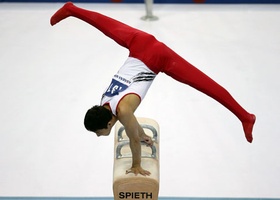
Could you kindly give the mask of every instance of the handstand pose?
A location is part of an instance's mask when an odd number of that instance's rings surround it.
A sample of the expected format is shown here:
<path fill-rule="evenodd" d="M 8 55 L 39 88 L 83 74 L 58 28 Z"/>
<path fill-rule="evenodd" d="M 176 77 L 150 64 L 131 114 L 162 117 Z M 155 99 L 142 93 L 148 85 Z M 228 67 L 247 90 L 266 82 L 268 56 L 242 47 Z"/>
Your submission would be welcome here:
<path fill-rule="evenodd" d="M 134 116 L 134 112 L 140 104 L 144 97 L 153 80 L 158 73 L 162 72 L 181 82 L 193 87 L 218 101 L 233 113 L 241 121 L 247 141 L 251 143 L 253 139 L 252 134 L 253 126 L 256 120 L 255 115 L 249 113 L 239 105 L 229 92 L 198 69 L 185 60 L 164 44 L 156 40 L 154 36 L 129 26 L 99 13 L 87 10 L 77 7 L 70 2 L 68 2 L 52 16 L 50 23 L 53 25 L 70 16 L 78 18 L 90 24 L 99 30 L 119 44 L 129 50 L 129 57 L 114 77 L 110 85 L 102 96 L 101 104 L 93 107 L 87 111 L 84 121 L 85 126 L 87 130 L 95 132 L 99 136 L 104 136 L 109 135 L 112 128 L 118 119 L 124 126 L 127 134 L 130 140 L 130 146 L 132 153 L 132 167 L 125 172 L 146 175 L 151 173 L 141 168 L 141 147 L 140 142 L 145 141 L 149 146 L 153 143 L 150 137 L 146 135 Z"/>

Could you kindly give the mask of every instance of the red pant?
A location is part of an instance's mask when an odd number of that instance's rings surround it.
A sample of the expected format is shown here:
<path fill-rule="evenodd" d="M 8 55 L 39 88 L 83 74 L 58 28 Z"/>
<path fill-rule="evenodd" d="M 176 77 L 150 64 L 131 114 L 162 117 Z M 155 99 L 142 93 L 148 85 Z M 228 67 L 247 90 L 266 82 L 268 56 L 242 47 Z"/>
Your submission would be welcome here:
<path fill-rule="evenodd" d="M 186 84 L 206 94 L 216 100 L 227 108 L 239 118 L 243 124 L 243 127 L 245 132 L 251 133 L 255 118 L 239 105 L 229 92 L 209 77 L 188 62 L 164 44 L 156 40 L 155 37 L 149 34 L 131 27 L 125 24 L 113 19 L 96 12 L 82 9 L 75 6 L 71 3 L 67 3 L 52 17 L 51 22 L 52 25 L 69 16 L 72 16 L 80 19 L 90 24 L 102 32 L 107 36 L 115 41 L 120 45 L 128 49 L 130 53 L 129 56 L 136 58 L 140 60 L 147 65 L 150 69 L 156 73 L 162 72 L 170 76 L 176 80 Z M 250 124 L 249 128 L 244 127 Z"/>

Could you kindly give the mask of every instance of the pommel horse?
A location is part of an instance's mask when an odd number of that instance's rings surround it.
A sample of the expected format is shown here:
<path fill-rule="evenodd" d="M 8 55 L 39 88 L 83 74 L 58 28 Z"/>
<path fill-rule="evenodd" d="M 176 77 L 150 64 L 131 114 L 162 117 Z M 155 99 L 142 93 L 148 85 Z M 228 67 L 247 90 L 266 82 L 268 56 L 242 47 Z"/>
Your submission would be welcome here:
<path fill-rule="evenodd" d="M 126 134 L 123 126 L 118 122 L 115 127 L 114 163 L 113 178 L 113 184 L 114 200 L 131 199 L 139 199 L 143 200 L 146 199 L 157 200 L 159 191 L 159 126 L 157 122 L 151 119 L 145 118 L 137 118 L 138 122 L 142 126 L 144 130 L 147 135 L 151 136 L 154 143 L 152 147 L 147 147 L 145 143 L 141 143 L 141 164 L 143 168 L 151 172 L 150 176 L 143 176 L 139 174 L 137 176 L 132 173 L 126 174 L 126 170 L 130 168 L 132 163 L 132 158 L 131 151 L 129 145 L 129 140 Z"/>

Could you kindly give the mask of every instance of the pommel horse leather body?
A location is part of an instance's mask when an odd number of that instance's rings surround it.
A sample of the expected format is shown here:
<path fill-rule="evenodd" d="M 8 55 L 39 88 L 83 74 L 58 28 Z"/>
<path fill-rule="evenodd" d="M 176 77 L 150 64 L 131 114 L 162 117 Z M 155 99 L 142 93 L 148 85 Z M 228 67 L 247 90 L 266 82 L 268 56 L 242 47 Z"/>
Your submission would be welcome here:
<path fill-rule="evenodd" d="M 145 144 L 141 145 L 141 167 L 151 172 L 150 176 L 143 176 L 139 174 L 137 176 L 132 173 L 126 174 L 126 170 L 130 168 L 132 163 L 132 158 L 131 151 L 129 145 L 129 140 L 126 134 L 123 126 L 118 122 L 115 129 L 115 146 L 113 182 L 114 200 L 131 199 L 146 199 L 157 200 L 159 191 L 159 126 L 157 122 L 151 119 L 143 118 L 137 118 L 138 122 L 143 128 L 146 134 L 152 137 L 154 143 L 153 147 L 147 147 Z"/>

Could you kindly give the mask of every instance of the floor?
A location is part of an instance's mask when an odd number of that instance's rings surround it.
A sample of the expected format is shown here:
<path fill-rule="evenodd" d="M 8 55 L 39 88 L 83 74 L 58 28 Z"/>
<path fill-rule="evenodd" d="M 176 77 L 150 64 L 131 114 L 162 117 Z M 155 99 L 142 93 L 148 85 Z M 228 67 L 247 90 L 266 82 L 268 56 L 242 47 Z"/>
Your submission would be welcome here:
<path fill-rule="evenodd" d="M 140 19 L 145 13 L 144 4 L 77 4 L 78 6 L 97 11 L 153 34 L 190 62 L 203 71 L 227 89 L 243 107 L 257 116 L 257 120 L 254 130 L 254 140 L 252 144 L 246 142 L 239 120 L 230 112 L 214 100 L 188 86 L 179 83 L 164 74 L 159 74 L 143 102 L 136 112 L 137 116 L 155 119 L 160 125 L 160 197 L 183 197 L 280 198 L 280 154 L 279 145 L 280 139 L 278 127 L 280 115 L 280 83 L 279 79 L 280 53 L 280 5 L 233 5 L 155 4 L 152 11 L 160 20 L 152 22 L 147 22 Z M 86 110 L 93 105 L 98 104 L 101 96 L 114 74 L 126 59 L 128 52 L 98 31 L 85 23 L 73 18 L 69 18 L 53 27 L 49 25 L 49 18 L 63 4 L 59 3 L 0 3 L 0 122 L 0 196 L 87 197 L 112 197 L 113 136 L 98 138 L 84 129 L 83 120 Z"/>

